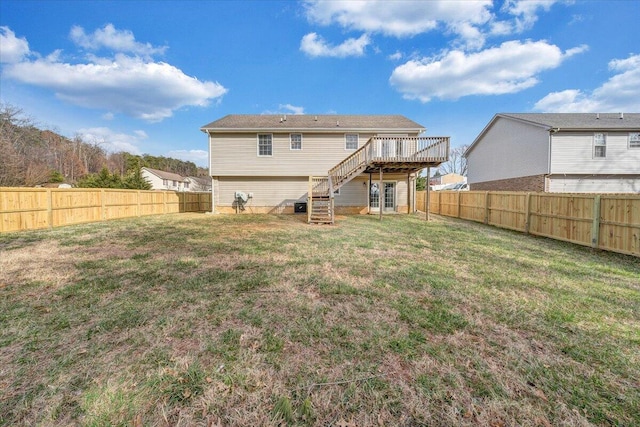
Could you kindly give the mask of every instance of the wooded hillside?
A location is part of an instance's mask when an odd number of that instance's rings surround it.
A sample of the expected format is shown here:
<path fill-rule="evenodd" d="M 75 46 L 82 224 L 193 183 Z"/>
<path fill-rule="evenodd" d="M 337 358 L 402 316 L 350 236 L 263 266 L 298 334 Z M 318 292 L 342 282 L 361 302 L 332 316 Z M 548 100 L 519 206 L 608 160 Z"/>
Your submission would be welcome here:
<path fill-rule="evenodd" d="M 185 176 L 207 176 L 207 169 L 196 166 L 193 162 L 159 156 L 152 156 L 148 154 L 136 155 L 125 152 L 110 153 L 105 150 L 100 142 L 86 141 L 80 134 L 70 139 L 48 129 L 42 129 L 18 107 L 2 104 L 0 108 L 0 186 L 33 186 L 50 182 L 65 182 L 73 185 L 93 174 L 99 174 L 105 167 L 111 174 L 125 177 L 143 166 L 175 173 Z"/>

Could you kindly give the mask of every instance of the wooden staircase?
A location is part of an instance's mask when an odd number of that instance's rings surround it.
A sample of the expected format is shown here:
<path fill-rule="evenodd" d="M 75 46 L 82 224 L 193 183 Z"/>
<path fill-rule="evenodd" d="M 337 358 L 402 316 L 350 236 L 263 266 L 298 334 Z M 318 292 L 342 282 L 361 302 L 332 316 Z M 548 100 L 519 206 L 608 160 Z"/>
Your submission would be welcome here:
<path fill-rule="evenodd" d="M 334 224 L 334 198 L 330 197 L 329 184 L 329 177 L 315 177 L 311 176 L 309 179 L 309 196 L 307 202 L 308 223 L 323 224 Z"/>
<path fill-rule="evenodd" d="M 363 146 L 328 171 L 328 175 L 324 177 L 309 176 L 309 187 L 307 205 L 308 223 L 334 224 L 334 193 L 350 181 L 364 172 L 370 172 L 381 171 L 397 173 L 413 173 L 421 170 L 426 167 L 437 166 L 448 160 L 449 146 L 450 137 L 395 137 L 373 136 Z"/>

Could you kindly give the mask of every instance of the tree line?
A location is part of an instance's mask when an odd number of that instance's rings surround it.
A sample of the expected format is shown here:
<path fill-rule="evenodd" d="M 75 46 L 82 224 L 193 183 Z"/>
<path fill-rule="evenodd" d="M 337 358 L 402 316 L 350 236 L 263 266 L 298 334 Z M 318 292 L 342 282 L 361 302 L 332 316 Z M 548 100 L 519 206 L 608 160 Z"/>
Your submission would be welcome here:
<path fill-rule="evenodd" d="M 70 139 L 51 130 L 39 128 L 20 108 L 3 103 L 0 107 L 0 186 L 25 186 L 29 187 L 55 182 L 65 182 L 79 187 L 128 188 L 146 189 L 150 187 L 148 182 L 141 177 L 141 168 L 146 167 L 175 173 L 185 176 L 207 176 L 207 169 L 199 167 L 192 162 L 160 156 L 154 156 L 147 154 L 137 155 L 126 152 L 109 153 L 104 149 L 101 142 L 89 141 L 80 134 Z"/>

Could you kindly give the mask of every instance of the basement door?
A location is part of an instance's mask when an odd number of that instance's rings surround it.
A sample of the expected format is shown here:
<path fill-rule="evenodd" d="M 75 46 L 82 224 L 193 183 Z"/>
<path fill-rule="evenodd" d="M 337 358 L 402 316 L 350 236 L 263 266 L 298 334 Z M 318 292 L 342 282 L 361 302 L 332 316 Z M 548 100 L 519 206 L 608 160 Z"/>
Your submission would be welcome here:
<path fill-rule="evenodd" d="M 383 181 L 382 204 L 383 208 L 383 212 L 396 212 L 396 182 L 387 182 Z M 371 182 L 370 189 L 369 200 L 371 212 L 379 212 L 380 206 L 380 199 L 379 182 Z"/>

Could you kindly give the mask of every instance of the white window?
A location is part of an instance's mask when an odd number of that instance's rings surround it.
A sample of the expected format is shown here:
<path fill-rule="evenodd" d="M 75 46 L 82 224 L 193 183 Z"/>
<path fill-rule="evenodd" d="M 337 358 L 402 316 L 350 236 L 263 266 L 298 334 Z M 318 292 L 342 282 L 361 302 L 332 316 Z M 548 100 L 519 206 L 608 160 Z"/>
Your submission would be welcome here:
<path fill-rule="evenodd" d="M 290 149 L 293 150 L 302 150 L 302 134 L 290 134 Z"/>
<path fill-rule="evenodd" d="M 167 187 L 168 185 L 168 181 L 167 179 L 163 179 L 163 186 Z"/>
<path fill-rule="evenodd" d="M 258 156 L 272 156 L 272 134 L 258 134 Z"/>
<path fill-rule="evenodd" d="M 358 148 L 358 134 L 345 134 L 345 149 L 348 150 L 357 150 Z"/>
<path fill-rule="evenodd" d="M 594 133 L 594 158 L 606 158 L 606 134 L 602 133 Z"/>
<path fill-rule="evenodd" d="M 629 148 L 640 148 L 640 132 L 636 132 L 634 133 L 630 133 L 629 136 Z"/>

